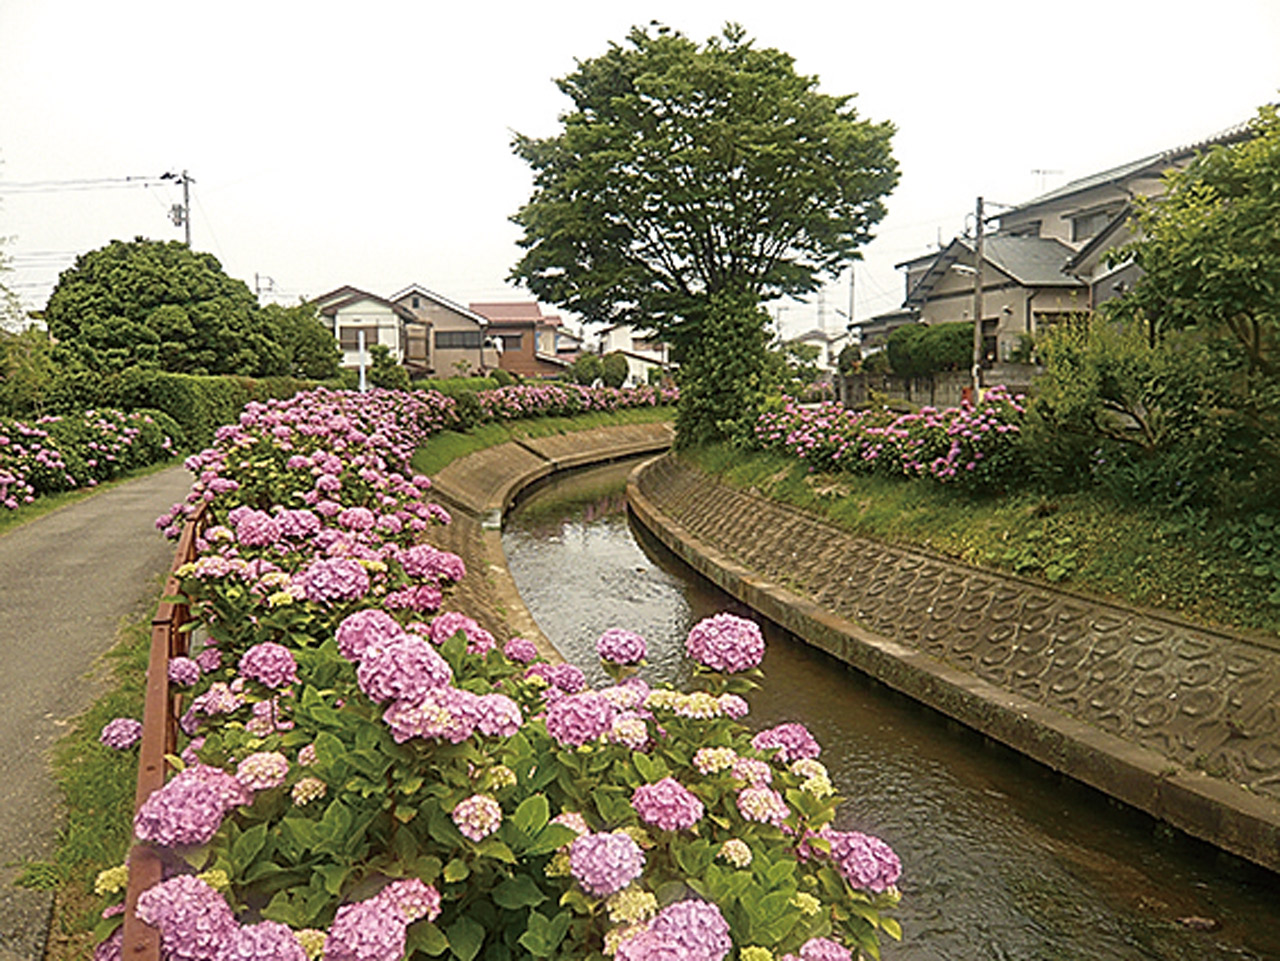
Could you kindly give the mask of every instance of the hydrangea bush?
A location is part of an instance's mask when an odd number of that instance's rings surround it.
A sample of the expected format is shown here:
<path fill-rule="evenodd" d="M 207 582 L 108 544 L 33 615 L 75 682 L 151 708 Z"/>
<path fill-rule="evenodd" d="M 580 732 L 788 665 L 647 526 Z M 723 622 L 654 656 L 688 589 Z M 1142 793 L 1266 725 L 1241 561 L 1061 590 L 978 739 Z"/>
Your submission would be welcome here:
<path fill-rule="evenodd" d="M 94 486 L 127 471 L 166 460 L 177 453 L 178 426 L 166 414 L 145 411 L 91 410 L 74 417 L 47 416 L 31 421 L 0 418 L 0 506 L 13 510 L 46 494 Z"/>
<path fill-rule="evenodd" d="M 173 776 L 136 812 L 135 834 L 162 852 L 167 876 L 139 900 L 139 916 L 159 929 L 166 957 L 215 961 L 232 957 L 385 961 L 407 957 L 692 959 L 878 956 L 879 935 L 901 936 L 888 912 L 898 901 L 899 860 L 879 838 L 835 828 L 836 797 L 813 736 L 796 723 L 754 733 L 743 724 L 765 643 L 750 620 L 720 614 L 694 627 L 685 646 L 695 662 L 694 691 L 653 688 L 642 679 L 645 639 L 615 628 L 598 645 L 615 673 L 607 687 L 589 689 L 578 667 L 546 663 L 523 638 L 497 639 L 461 611 L 445 610 L 452 585 L 465 575 L 461 559 L 430 546 L 432 528 L 449 517 L 427 501 L 429 481 L 408 471 L 409 455 L 436 414 L 409 396 L 319 394 L 250 407 L 190 464 L 198 475 L 190 498 L 158 523 L 168 530 L 198 502 L 209 511 L 197 560 L 179 572 L 200 630 L 173 684 L 189 695 Z M 96 959 L 120 957 L 119 884 L 103 885 L 112 894 Z"/>
<path fill-rule="evenodd" d="M 995 386 L 984 392 L 981 404 L 939 409 L 926 406 L 917 412 L 902 414 L 888 410 L 851 410 L 832 400 L 810 408 L 784 397 L 781 409 L 763 412 L 755 425 L 754 440 L 761 449 L 782 451 L 813 464 L 814 469 L 928 478 L 937 482 L 978 490 L 1002 487 L 1015 477 L 1021 466 L 1017 442 L 1025 410 L 1023 396 L 1012 394 L 1003 386 Z"/>

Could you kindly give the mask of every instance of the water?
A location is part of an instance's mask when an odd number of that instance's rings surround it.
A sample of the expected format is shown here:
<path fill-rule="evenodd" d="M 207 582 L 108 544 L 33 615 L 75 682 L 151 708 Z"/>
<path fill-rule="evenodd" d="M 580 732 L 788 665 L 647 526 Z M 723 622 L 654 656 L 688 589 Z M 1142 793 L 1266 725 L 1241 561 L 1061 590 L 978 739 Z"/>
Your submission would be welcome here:
<path fill-rule="evenodd" d="M 804 722 L 818 739 L 837 790 L 847 798 L 836 826 L 874 833 L 889 842 L 903 860 L 902 945 L 886 942 L 884 958 L 906 961 L 1065 961 L 1280 959 L 1280 878 L 1173 832 L 1150 818 L 1060 776 L 860 675 L 767 622 L 762 624 L 768 641 L 764 687 L 751 697 L 750 725 L 761 729 L 788 719 Z M 502 537 L 512 574 L 530 611 L 553 643 L 598 685 L 607 682 L 594 655 L 594 641 L 609 626 L 639 631 L 650 643 L 649 681 L 683 684 L 688 672 L 681 653 L 685 634 L 695 621 L 724 609 L 748 616 L 752 612 L 702 579 L 628 520 L 623 489 L 631 463 L 564 475 L 530 494 L 507 520 Z M 1221 926 L 1211 933 L 1187 928 L 1178 918 L 1209 917 Z"/>

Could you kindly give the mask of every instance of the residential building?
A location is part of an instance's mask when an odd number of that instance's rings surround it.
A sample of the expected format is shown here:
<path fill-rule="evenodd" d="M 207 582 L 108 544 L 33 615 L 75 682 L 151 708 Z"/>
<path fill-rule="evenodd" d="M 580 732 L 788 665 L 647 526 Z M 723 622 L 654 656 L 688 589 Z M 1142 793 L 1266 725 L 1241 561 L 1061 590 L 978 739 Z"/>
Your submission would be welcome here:
<path fill-rule="evenodd" d="M 793 343 L 807 344 L 817 347 L 819 352 L 816 362 L 819 372 L 823 374 L 831 374 L 837 371 L 840 353 L 850 341 L 850 334 L 846 331 L 829 331 L 819 326 L 788 340 Z"/>
<path fill-rule="evenodd" d="M 412 315 L 421 328 L 421 340 L 426 349 L 425 356 L 410 369 L 411 377 L 449 377 L 464 375 L 480 375 L 499 366 L 499 352 L 489 333 L 489 321 L 482 315 L 416 283 L 396 293 L 391 299 L 396 306 Z"/>
<path fill-rule="evenodd" d="M 1247 122 L 1197 143 L 1170 149 L 1079 179 L 998 214 L 994 230 L 984 236 L 982 318 L 982 360 L 984 368 L 1010 359 L 1027 337 L 1069 316 L 1092 309 L 1130 288 L 1138 276 L 1133 263 L 1108 264 L 1107 252 L 1133 238 L 1130 218 L 1136 197 L 1159 195 L 1167 171 L 1186 166 L 1199 153 L 1214 145 L 1238 142 L 1252 135 Z M 960 236 L 942 248 L 896 265 L 906 276 L 903 308 L 860 323 L 864 350 L 873 343 L 873 334 L 913 320 L 927 324 L 973 320 L 976 267 L 974 239 Z"/>
<path fill-rule="evenodd" d="M 409 364 L 419 359 L 413 354 L 422 338 L 419 321 L 411 312 L 386 299 L 351 286 L 346 285 L 312 300 L 322 323 L 333 333 L 342 351 L 342 367 L 353 368 L 371 364 L 370 352 L 372 347 L 380 344 L 388 347 L 392 358 L 398 363 Z M 362 359 L 360 352 L 361 341 L 366 351 Z"/>
<path fill-rule="evenodd" d="M 601 355 L 620 352 L 627 360 L 628 368 L 627 386 L 638 386 L 649 383 L 651 371 L 666 372 L 670 366 L 670 350 L 668 345 L 657 337 L 641 333 L 629 324 L 615 324 L 603 329 L 600 333 L 599 351 Z"/>
<path fill-rule="evenodd" d="M 543 315 L 538 304 L 532 301 L 471 303 L 469 310 L 487 319 L 491 338 L 502 345 L 498 361 L 499 368 L 526 377 L 551 377 L 561 373 L 573 361 L 558 349 L 561 330 L 561 319 L 555 315 Z"/>

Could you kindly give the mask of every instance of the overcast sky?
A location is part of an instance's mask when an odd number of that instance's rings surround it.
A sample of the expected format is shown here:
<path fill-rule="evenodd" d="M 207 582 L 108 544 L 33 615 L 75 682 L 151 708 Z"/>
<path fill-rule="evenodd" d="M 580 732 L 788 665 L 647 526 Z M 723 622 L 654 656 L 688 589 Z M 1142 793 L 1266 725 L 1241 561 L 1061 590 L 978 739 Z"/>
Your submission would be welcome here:
<path fill-rule="evenodd" d="M 228 272 L 254 287 L 256 274 L 287 303 L 349 284 L 386 296 L 416 282 L 458 302 L 528 298 L 506 282 L 520 231 L 507 220 L 531 193 L 530 171 L 510 150 L 511 132 L 549 136 L 567 104 L 552 82 L 624 38 L 630 26 L 657 19 L 701 42 L 734 19 L 760 44 L 784 50 L 830 94 L 855 93 L 862 117 L 893 121 L 902 180 L 857 273 L 855 313 L 859 320 L 901 305 L 902 280 L 894 265 L 960 233 L 977 196 L 1014 204 L 1080 176 L 1205 137 L 1249 118 L 1280 89 L 1280 0 L 1044 2 L 1037 0 L 771 2 L 694 0 L 486 3 L 255 0 L 208 3 L 140 0 L 0 0 L 0 231 L 14 269 L 3 278 L 31 308 L 42 306 L 59 272 L 81 253 L 118 238 L 181 239 L 167 212 L 182 195 L 173 185 L 72 190 L 68 182 L 191 172 L 193 247 L 214 252 Z M 783 327 L 792 335 L 817 325 L 817 300 L 784 310 Z M 829 326 L 848 305 L 848 277 L 832 284 L 825 300 Z"/>

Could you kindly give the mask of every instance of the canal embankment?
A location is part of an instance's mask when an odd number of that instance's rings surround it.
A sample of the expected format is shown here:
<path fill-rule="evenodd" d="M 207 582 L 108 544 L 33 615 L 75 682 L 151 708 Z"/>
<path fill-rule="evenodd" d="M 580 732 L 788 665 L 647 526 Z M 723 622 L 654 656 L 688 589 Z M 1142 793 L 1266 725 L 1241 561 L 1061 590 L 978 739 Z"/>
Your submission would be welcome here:
<path fill-rule="evenodd" d="M 1090 598 L 1040 583 L 857 537 L 783 504 L 723 484 L 674 457 L 663 457 L 636 472 L 627 489 L 635 518 L 687 564 L 761 614 L 865 674 L 1052 768 L 1214 845 L 1272 870 L 1280 870 L 1280 652 L 1251 638 L 1207 629 L 1172 616 Z M 645 424 L 591 430 L 499 445 L 454 461 L 435 475 L 434 495 L 453 511 L 454 523 L 439 531 L 439 546 L 462 556 L 473 576 L 464 579 L 451 603 L 497 634 L 528 636 L 553 660 L 561 657 L 527 610 L 507 568 L 500 533 L 502 516 L 525 489 L 561 470 L 667 449 L 673 439 L 669 424 Z"/>
<path fill-rule="evenodd" d="M 635 518 L 685 562 L 732 595 L 793 633 L 878 680 L 1073 778 L 1107 793 L 1192 835 L 1273 870 L 1280 870 L 1280 652 L 1251 638 L 1210 630 L 1173 617 L 1093 599 L 1009 575 L 970 567 L 924 552 L 875 543 L 840 530 L 796 509 L 722 484 L 675 457 L 664 457 L 636 471 L 627 490 Z"/>

